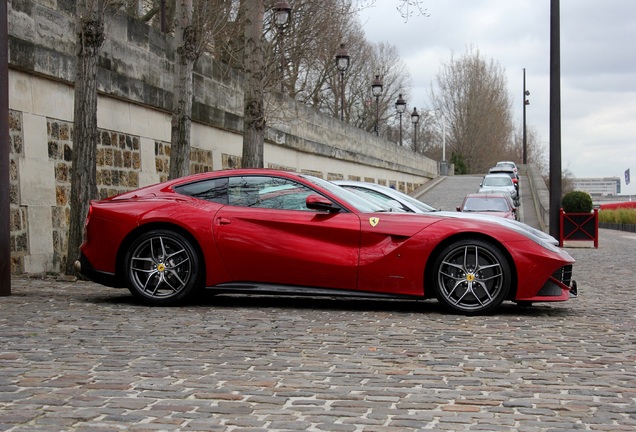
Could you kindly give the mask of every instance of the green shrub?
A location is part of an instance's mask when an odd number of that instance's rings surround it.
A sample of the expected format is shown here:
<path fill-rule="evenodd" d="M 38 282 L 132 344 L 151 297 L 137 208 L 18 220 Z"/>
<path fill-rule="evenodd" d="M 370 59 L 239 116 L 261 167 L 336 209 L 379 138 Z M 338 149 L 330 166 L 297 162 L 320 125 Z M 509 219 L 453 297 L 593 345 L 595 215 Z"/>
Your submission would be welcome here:
<path fill-rule="evenodd" d="M 601 210 L 599 213 L 599 222 L 604 223 L 629 224 L 636 224 L 636 209 L 616 209 L 612 210 Z"/>
<path fill-rule="evenodd" d="M 591 212 L 593 208 L 593 204 L 591 196 L 587 192 L 579 191 L 573 191 L 568 193 L 563 197 L 562 202 L 562 206 L 563 210 L 567 213 L 587 213 Z"/>

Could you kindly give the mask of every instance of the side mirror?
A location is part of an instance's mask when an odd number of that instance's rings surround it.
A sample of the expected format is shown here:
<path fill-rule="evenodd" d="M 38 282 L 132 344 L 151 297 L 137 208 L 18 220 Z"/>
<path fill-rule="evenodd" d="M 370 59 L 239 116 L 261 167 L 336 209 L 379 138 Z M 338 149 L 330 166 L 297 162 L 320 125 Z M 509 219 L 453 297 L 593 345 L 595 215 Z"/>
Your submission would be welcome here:
<path fill-rule="evenodd" d="M 461 212 L 461 208 L 459 205 L 457 208 L 456 206 L 456 211 Z"/>
<path fill-rule="evenodd" d="M 314 210 L 332 212 L 336 212 L 340 211 L 340 207 L 336 206 L 332 201 L 320 195 L 316 194 L 312 194 L 306 197 L 306 205 L 308 209 Z"/>

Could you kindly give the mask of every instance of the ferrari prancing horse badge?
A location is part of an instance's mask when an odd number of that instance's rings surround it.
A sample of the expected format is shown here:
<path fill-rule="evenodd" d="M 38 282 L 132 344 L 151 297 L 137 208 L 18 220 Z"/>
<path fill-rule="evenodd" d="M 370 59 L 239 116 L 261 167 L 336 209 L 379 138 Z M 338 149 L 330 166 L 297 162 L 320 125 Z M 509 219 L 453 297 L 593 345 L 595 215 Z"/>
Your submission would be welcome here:
<path fill-rule="evenodd" d="M 376 227 L 377 226 L 379 222 L 379 218 L 377 217 L 371 217 L 370 219 L 369 217 L 369 222 L 372 227 Z"/>

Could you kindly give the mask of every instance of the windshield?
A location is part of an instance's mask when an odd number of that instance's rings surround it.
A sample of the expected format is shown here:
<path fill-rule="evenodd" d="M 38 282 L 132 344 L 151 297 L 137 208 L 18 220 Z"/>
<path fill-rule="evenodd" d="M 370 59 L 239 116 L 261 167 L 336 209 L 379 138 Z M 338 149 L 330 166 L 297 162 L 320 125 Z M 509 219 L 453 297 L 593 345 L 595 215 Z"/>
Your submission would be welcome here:
<path fill-rule="evenodd" d="M 327 190 L 339 199 L 353 207 L 358 211 L 364 213 L 386 212 L 387 208 L 363 198 L 335 184 L 317 177 L 302 175 L 303 178 L 322 188 Z"/>
<path fill-rule="evenodd" d="M 492 176 L 486 176 L 483 182 L 483 186 L 511 186 L 513 181 L 509 178 L 511 177 L 497 176 L 498 177 Z"/>

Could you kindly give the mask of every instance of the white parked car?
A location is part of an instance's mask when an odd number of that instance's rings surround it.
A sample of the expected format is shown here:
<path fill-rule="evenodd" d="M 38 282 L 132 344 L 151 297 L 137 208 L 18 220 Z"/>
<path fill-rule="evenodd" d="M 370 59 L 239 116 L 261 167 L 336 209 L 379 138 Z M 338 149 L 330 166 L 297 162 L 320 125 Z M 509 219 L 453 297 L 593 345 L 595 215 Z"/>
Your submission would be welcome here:
<path fill-rule="evenodd" d="M 373 183 L 350 180 L 336 180 L 332 182 L 349 190 L 360 192 L 372 197 L 383 201 L 388 207 L 393 208 L 399 211 L 404 211 L 414 213 L 426 213 L 438 210 L 433 207 L 428 205 L 408 195 L 389 187 Z"/>
<path fill-rule="evenodd" d="M 514 172 L 518 179 L 519 176 L 518 169 L 515 162 L 511 161 L 501 161 L 497 162 L 496 167 L 505 168 L 511 168 Z"/>
<path fill-rule="evenodd" d="M 519 206 L 519 197 L 518 192 L 510 176 L 506 174 L 488 174 L 483 179 L 479 188 L 478 193 L 501 193 L 505 192 L 509 193 L 515 204 L 515 206 Z"/>
<path fill-rule="evenodd" d="M 398 209 L 412 213 L 418 213 L 424 215 L 433 215 L 440 211 L 408 195 L 391 188 L 373 183 L 359 181 L 345 180 L 337 180 L 332 182 L 350 190 L 356 188 L 358 192 L 368 194 L 389 203 L 395 208 L 399 205 Z M 460 212 L 454 212 L 442 211 L 445 217 L 466 218 L 487 220 L 501 224 L 516 230 L 521 230 L 528 233 L 533 236 L 540 238 L 552 245 L 559 245 L 558 240 L 546 233 L 521 222 L 515 220 L 481 214 L 472 214 Z"/>

